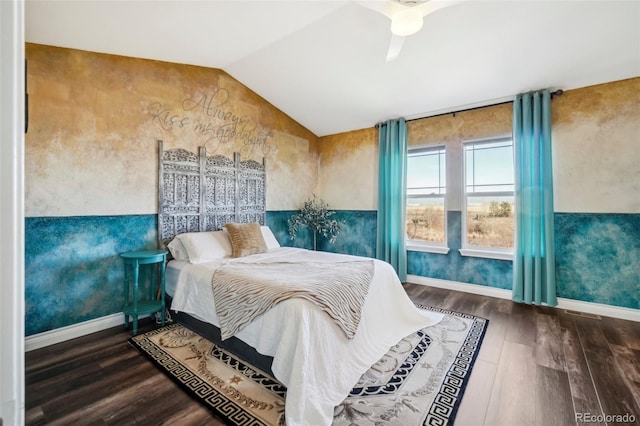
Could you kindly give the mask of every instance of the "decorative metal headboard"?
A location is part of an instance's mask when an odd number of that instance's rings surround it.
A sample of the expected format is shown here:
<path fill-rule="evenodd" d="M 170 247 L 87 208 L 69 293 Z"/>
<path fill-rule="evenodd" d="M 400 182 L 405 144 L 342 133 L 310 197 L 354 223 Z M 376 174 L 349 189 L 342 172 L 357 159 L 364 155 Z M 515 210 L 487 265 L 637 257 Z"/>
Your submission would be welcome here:
<path fill-rule="evenodd" d="M 262 164 L 252 160 L 241 161 L 239 153 L 234 153 L 233 159 L 220 155 L 207 157 L 205 148 L 200 146 L 198 155 L 183 149 L 175 149 L 163 151 L 163 142 L 158 140 L 159 169 L 158 192 L 158 236 L 160 248 L 165 248 L 175 235 L 186 232 L 218 230 L 226 223 L 232 222 L 241 223 L 257 222 L 264 226 L 266 206 L 266 170 L 264 158 Z"/>

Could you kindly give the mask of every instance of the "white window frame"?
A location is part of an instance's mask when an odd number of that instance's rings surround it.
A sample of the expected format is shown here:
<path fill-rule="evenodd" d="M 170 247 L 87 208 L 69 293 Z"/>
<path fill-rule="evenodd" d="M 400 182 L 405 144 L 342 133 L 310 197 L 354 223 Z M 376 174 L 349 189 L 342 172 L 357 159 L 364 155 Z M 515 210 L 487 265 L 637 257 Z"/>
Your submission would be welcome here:
<path fill-rule="evenodd" d="M 447 147 L 443 144 L 437 145 L 429 145 L 413 146 L 408 149 L 407 156 L 416 155 L 427 152 L 434 151 L 443 151 L 445 164 L 444 169 L 439 172 L 440 177 L 444 171 L 445 180 L 444 193 L 440 194 L 434 194 L 420 195 L 419 198 L 442 198 L 443 202 L 444 216 L 443 220 L 444 232 L 444 242 L 434 242 L 419 240 L 411 240 L 406 237 L 406 250 L 442 254 L 447 254 L 450 250 L 448 246 L 447 217 L 447 193 L 448 189 L 447 168 L 448 159 L 447 158 Z M 411 197 L 408 193 L 409 189 L 408 186 L 405 195 L 405 206 Z M 406 211 L 405 213 L 405 225 L 406 223 Z M 441 184 L 439 188 L 443 187 Z"/>
<path fill-rule="evenodd" d="M 462 247 L 459 251 L 462 256 L 480 257 L 485 258 L 505 260 L 513 260 L 513 248 L 506 248 L 469 245 L 467 239 L 467 213 L 468 197 L 481 196 L 487 197 L 496 196 L 511 196 L 515 198 L 515 186 L 513 191 L 472 192 L 467 192 L 467 170 L 466 147 L 469 145 L 475 145 L 488 144 L 506 141 L 511 141 L 513 146 L 512 135 L 504 135 L 487 138 L 468 140 L 463 141 L 462 146 L 463 153 L 462 154 L 463 185 L 462 228 Z M 516 166 L 514 161 L 514 171 Z M 516 214 L 514 205 L 514 215 Z M 515 183 L 515 175 L 514 177 L 514 185 Z"/>

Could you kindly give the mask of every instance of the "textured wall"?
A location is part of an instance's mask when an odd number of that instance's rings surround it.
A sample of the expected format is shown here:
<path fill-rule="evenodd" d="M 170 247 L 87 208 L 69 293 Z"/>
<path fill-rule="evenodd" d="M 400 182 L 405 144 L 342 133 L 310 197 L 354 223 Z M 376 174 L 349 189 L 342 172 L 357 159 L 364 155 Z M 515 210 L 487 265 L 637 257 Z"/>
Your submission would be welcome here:
<path fill-rule="evenodd" d="M 28 61 L 29 117 L 30 125 L 25 147 L 25 210 L 27 216 L 55 216 L 145 214 L 157 212 L 157 139 L 163 139 L 165 149 L 178 147 L 195 151 L 203 144 L 209 153 L 229 155 L 236 151 L 255 160 L 267 159 L 267 209 L 294 209 L 314 190 L 317 179 L 317 137 L 221 70 L 36 45 L 26 44 L 26 56 Z M 295 178 L 296 185 L 282 191 Z"/>
<path fill-rule="evenodd" d="M 319 175 L 317 193 L 334 208 L 349 210 L 377 210 L 378 164 L 378 130 L 373 128 L 321 137 L 318 144 L 319 162 Z"/>
<path fill-rule="evenodd" d="M 289 241 L 286 220 L 313 193 L 326 200 L 347 226 L 334 245 L 320 245 L 327 250 L 370 256 L 375 254 L 377 187 L 377 130 L 372 128 L 318 138 L 227 74 L 219 70 L 28 44 L 26 48 L 30 102 L 30 125 L 25 148 L 25 263 L 27 335 L 118 312 L 121 304 L 122 265 L 117 254 L 127 250 L 154 247 L 156 239 L 157 156 L 156 139 L 164 139 L 165 148 L 179 147 L 193 150 L 204 144 L 210 153 L 230 154 L 236 150 L 253 159 L 267 158 L 267 220 L 282 244 L 311 247 L 311 240 L 301 234 L 299 240 Z M 559 296 L 640 309 L 639 255 L 640 166 L 640 79 L 634 79 L 570 91 L 552 102 L 556 212 L 556 232 Z M 447 195 L 450 245 L 454 249 L 448 256 L 409 252 L 410 273 L 508 289 L 511 271 L 509 262 L 461 257 L 455 250 L 460 233 L 461 192 L 452 191 Z M 409 125 L 410 146 L 445 143 L 453 161 L 461 161 L 460 140 L 486 137 L 511 132 L 511 105 L 504 105 L 413 121 Z M 462 182 L 461 172 L 449 169 L 447 179 Z"/>
<path fill-rule="evenodd" d="M 374 128 L 369 128 L 319 138 L 318 149 L 320 164 L 317 191 L 333 208 L 349 210 L 377 210 L 378 169 L 378 131 Z M 477 139 L 500 135 L 510 134 L 511 130 L 512 109 L 509 103 L 465 112 L 409 121 L 408 126 L 408 146 L 446 145 L 448 153 L 447 179 L 454 189 L 447 194 L 448 210 L 462 210 L 462 192 L 456 189 L 462 187 L 461 163 L 462 159 L 462 140 Z"/>
<path fill-rule="evenodd" d="M 552 101 L 555 220 L 558 296 L 568 298 L 640 309 L 639 250 L 640 232 L 638 225 L 640 214 L 640 77 L 569 91 Z M 448 153 L 447 178 L 451 189 L 447 195 L 447 226 L 450 251 L 448 255 L 414 252 L 408 252 L 408 268 L 410 274 L 458 281 L 507 289 L 511 287 L 511 262 L 462 256 L 456 251 L 461 247 L 462 229 L 461 219 L 462 199 L 462 141 L 511 134 L 512 104 L 508 103 L 454 114 L 447 114 L 409 122 L 409 146 L 445 145 Z M 353 200 L 361 200 L 361 194 L 373 194 L 372 203 L 377 191 L 377 172 L 369 172 L 372 167 L 377 171 L 377 132 L 370 132 L 366 129 L 320 138 L 320 196 L 332 197 L 337 209 L 368 208 L 366 202 L 352 208 Z M 358 181 L 358 189 L 348 192 L 344 188 Z M 367 252 L 375 252 L 375 239 L 371 240 Z M 355 222 L 357 216 L 344 213 Z"/>
<path fill-rule="evenodd" d="M 567 298 L 640 309 L 640 77 L 566 92 L 560 97 L 553 100 L 552 111 L 553 118 L 554 206 L 556 213 L 555 218 L 558 295 Z"/>
<path fill-rule="evenodd" d="M 459 251 L 462 241 L 462 217 L 460 211 L 447 211 L 447 229 L 448 245 L 450 249 L 448 255 L 440 254 L 409 251 L 407 270 L 408 274 L 487 286 L 505 289 L 512 289 L 512 262 L 508 261 L 464 256 L 460 255 Z"/>
<path fill-rule="evenodd" d="M 640 309 L 640 214 L 559 213 L 555 214 L 556 245 L 556 266 L 558 285 L 558 296 L 567 298 Z"/>
<path fill-rule="evenodd" d="M 125 216 L 82 216 L 27 218 L 25 222 L 25 333 L 29 335 L 120 312 L 124 302 L 123 284 L 124 270 L 119 254 L 125 251 L 156 248 L 157 215 L 129 215 Z"/>
<path fill-rule="evenodd" d="M 238 151 L 246 158 L 267 159 L 267 209 L 295 209 L 315 190 L 318 174 L 317 137 L 227 74 L 220 70 L 37 45 L 27 44 L 29 107 L 29 127 L 25 149 L 25 245 L 26 331 L 28 335 L 119 312 L 123 302 L 123 265 L 118 255 L 124 251 L 156 247 L 157 177 L 157 139 L 163 139 L 165 149 L 183 148 L 194 151 L 203 144 L 209 153 L 228 155 Z"/>
<path fill-rule="evenodd" d="M 552 105 L 554 180 L 554 196 L 555 210 L 559 212 L 626 213 L 640 213 L 640 77 L 607 84 L 569 91 L 553 101 Z"/>
<path fill-rule="evenodd" d="M 375 257 L 376 243 L 377 212 L 372 211 L 337 210 L 333 218 L 344 223 L 334 244 L 320 236 L 317 242 L 319 250 L 370 257 Z M 288 220 L 297 210 L 272 212 L 267 212 L 267 223 L 271 228 L 281 245 L 313 249 L 313 235 L 306 229 L 299 230 L 295 240 L 290 239 L 288 227 Z"/>

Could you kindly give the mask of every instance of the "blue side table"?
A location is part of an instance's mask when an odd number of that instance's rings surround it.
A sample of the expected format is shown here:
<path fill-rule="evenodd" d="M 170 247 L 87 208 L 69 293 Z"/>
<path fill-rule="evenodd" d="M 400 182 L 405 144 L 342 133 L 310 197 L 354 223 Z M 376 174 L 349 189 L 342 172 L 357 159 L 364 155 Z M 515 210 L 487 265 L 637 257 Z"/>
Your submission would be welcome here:
<path fill-rule="evenodd" d="M 162 325 L 165 325 L 165 269 L 167 250 L 142 250 L 126 252 L 120 255 L 124 262 L 124 290 L 125 304 L 123 308 L 123 312 L 125 316 L 125 327 L 128 328 L 129 318 L 131 315 L 133 324 L 133 335 L 137 335 L 138 315 L 151 314 L 157 312 L 161 312 L 161 317 Z M 155 284 L 151 283 L 148 298 L 139 299 L 139 287 L 140 265 L 152 265 L 155 273 L 151 275 L 151 279 L 155 278 Z M 131 292 L 132 298 L 128 298 Z M 134 286 L 130 292 L 131 285 Z"/>

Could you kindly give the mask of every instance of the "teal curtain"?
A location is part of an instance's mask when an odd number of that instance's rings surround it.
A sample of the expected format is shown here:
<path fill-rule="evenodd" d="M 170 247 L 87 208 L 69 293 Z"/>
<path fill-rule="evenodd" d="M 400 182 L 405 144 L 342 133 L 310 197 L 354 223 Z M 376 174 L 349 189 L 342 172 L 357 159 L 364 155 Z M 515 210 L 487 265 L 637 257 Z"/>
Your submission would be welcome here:
<path fill-rule="evenodd" d="M 406 282 L 407 270 L 407 256 L 405 238 L 406 184 L 407 154 L 407 126 L 405 120 L 401 118 L 396 120 L 391 120 L 379 126 L 379 180 L 377 230 L 377 257 L 391 264 L 397 272 L 401 282 Z"/>
<path fill-rule="evenodd" d="M 513 269 L 513 288 L 512 299 L 517 302 L 540 305 L 544 303 L 550 306 L 557 305 L 556 295 L 553 190 L 551 147 L 551 96 L 548 89 L 516 96 L 513 113 L 513 135 L 516 170 L 515 189 L 515 239 Z"/>

